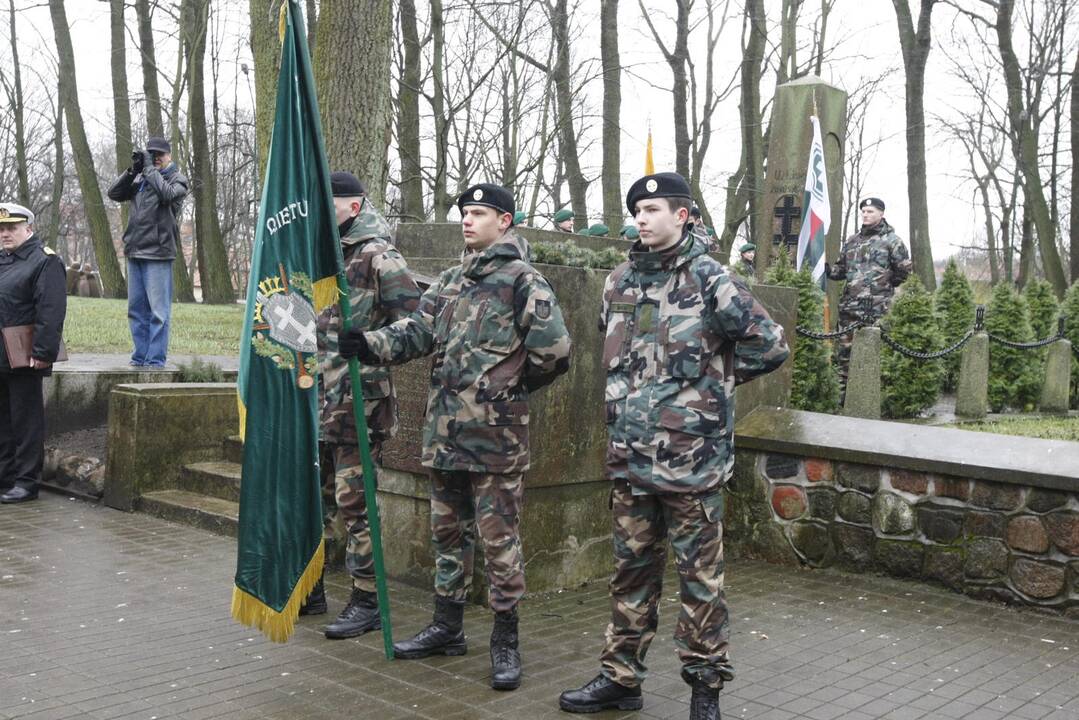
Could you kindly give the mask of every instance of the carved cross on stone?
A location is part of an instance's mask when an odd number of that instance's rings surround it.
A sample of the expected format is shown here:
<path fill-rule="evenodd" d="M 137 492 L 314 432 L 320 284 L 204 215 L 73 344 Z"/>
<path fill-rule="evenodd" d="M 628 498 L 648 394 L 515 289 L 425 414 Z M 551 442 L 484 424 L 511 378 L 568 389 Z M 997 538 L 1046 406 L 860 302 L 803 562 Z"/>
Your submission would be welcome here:
<path fill-rule="evenodd" d="M 790 255 L 793 259 L 797 247 L 802 215 L 802 209 L 795 201 L 795 196 L 791 194 L 782 195 L 777 201 L 774 209 L 773 230 L 773 245 L 786 244 Z"/>

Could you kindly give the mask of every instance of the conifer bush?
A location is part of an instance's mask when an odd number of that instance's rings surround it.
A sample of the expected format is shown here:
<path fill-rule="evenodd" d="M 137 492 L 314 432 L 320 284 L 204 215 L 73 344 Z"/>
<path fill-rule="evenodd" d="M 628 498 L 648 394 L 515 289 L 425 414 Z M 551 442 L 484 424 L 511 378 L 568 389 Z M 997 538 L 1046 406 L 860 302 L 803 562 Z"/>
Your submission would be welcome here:
<path fill-rule="evenodd" d="M 939 396 L 944 370 L 941 360 L 921 360 L 905 356 L 884 344 L 882 348 L 881 367 L 881 409 L 883 417 L 894 418 L 915 417 L 935 403 Z M 933 298 L 916 275 L 912 275 L 901 286 L 888 313 L 881 321 L 882 330 L 898 343 L 914 351 L 929 352 L 939 350 L 943 345 L 941 331 L 933 319 Z"/>
<path fill-rule="evenodd" d="M 1060 309 L 1065 318 L 1064 334 L 1071 343 L 1073 348 L 1079 348 L 1079 280 L 1068 289 Z M 1071 367 L 1070 406 L 1074 409 L 1079 408 L 1079 364 L 1073 351 Z"/>
<path fill-rule="evenodd" d="M 951 258 L 944 271 L 941 283 L 934 295 L 934 311 L 942 333 L 942 341 L 945 346 L 955 343 L 973 327 L 975 319 L 975 308 L 973 292 L 970 283 Z M 943 390 L 954 390 L 957 384 L 962 351 L 957 351 L 941 359 L 944 374 L 943 383 Z"/>
<path fill-rule="evenodd" d="M 1000 412 L 1008 408 L 1021 411 L 1034 409 L 1041 385 L 1040 359 L 1034 351 L 1007 347 L 997 342 L 990 342 L 988 390 L 988 401 L 992 411 Z M 1010 283 L 1002 282 L 994 288 L 986 313 L 985 326 L 990 334 L 1014 342 L 1029 342 L 1034 339 L 1030 324 L 1025 300 L 1012 287 Z"/>
<path fill-rule="evenodd" d="M 1040 279 L 1029 281 L 1023 292 L 1023 296 L 1026 303 L 1032 332 L 1035 340 L 1045 338 L 1056 334 L 1057 324 L 1058 306 L 1052 286 L 1048 281 Z"/>
<path fill-rule="evenodd" d="M 840 393 L 837 370 L 831 360 L 831 350 L 826 342 L 798 336 L 787 340 L 793 349 L 792 384 L 790 406 L 796 409 L 834 414 L 838 410 Z M 791 266 L 784 248 L 767 272 L 765 283 L 795 288 L 798 293 L 798 306 L 797 325 L 816 332 L 823 332 L 823 293 L 813 281 L 808 266 L 798 273 Z"/>
<path fill-rule="evenodd" d="M 563 265 L 576 267 L 600 269 L 612 269 L 627 259 L 626 251 L 617 248 L 611 247 L 598 251 L 582 247 L 571 241 L 567 241 L 551 243 L 540 241 L 531 244 L 532 260 L 539 264 Z"/>

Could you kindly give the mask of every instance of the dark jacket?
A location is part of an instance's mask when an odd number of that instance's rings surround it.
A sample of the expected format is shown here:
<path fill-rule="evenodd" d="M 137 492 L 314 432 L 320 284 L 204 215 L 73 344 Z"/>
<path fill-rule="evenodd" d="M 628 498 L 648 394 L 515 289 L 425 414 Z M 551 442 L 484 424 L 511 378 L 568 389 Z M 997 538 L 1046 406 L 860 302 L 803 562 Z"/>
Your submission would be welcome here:
<path fill-rule="evenodd" d="M 178 222 L 184 198 L 188 192 L 189 182 L 179 171 L 173 162 L 163 170 L 152 167 L 145 169 L 139 176 L 129 170 L 119 177 L 108 191 L 109 198 L 117 202 L 132 201 L 130 217 L 123 236 L 125 256 L 130 259 L 149 260 L 171 260 L 175 258 L 179 239 L 179 227 Z"/>
<path fill-rule="evenodd" d="M 0 327 L 34 325 L 34 343 L 31 355 L 36 359 L 48 362 L 55 361 L 59 348 L 66 313 L 65 272 L 62 260 L 53 251 L 46 248 L 37 236 L 32 236 L 12 253 L 0 249 Z M 3 343 L 0 341 L 0 373 L 27 373 L 50 374 L 50 370 L 11 370 Z"/>

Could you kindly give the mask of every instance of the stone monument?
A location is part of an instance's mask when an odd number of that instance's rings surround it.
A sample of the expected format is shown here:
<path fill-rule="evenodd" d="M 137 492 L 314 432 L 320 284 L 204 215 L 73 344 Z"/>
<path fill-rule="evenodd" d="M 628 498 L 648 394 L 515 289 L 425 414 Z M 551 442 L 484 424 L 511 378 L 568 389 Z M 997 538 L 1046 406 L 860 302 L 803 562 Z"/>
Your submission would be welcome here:
<path fill-rule="evenodd" d="M 842 220 L 843 170 L 847 93 L 815 76 L 808 76 L 780 85 L 776 90 L 769 128 L 768 158 L 763 191 L 755 224 L 757 252 L 756 266 L 758 278 L 762 278 L 781 244 L 787 245 L 790 257 L 795 258 L 803 211 L 804 188 L 812 136 L 811 115 L 819 117 L 824 148 L 832 222 L 826 240 L 826 257 L 831 261 L 838 253 L 841 241 Z M 831 308 L 837 308 L 838 288 L 829 288 L 829 303 Z"/>

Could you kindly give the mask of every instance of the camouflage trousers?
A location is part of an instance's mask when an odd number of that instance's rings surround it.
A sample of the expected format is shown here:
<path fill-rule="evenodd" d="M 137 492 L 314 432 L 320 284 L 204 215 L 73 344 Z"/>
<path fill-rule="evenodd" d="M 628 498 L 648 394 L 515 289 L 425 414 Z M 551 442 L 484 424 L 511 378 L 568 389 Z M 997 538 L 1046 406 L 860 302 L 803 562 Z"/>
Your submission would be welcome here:
<path fill-rule="evenodd" d="M 358 446 L 349 444 L 322 443 L 320 449 L 324 522 L 324 539 L 329 543 L 335 539 L 334 527 L 339 520 L 346 536 L 345 561 L 346 568 L 353 580 L 354 587 L 370 592 L 376 591 L 372 541 L 368 524 L 367 506 L 364 492 L 362 463 Z M 381 443 L 371 443 L 372 458 L 377 467 L 381 462 Z"/>
<path fill-rule="evenodd" d="M 846 390 L 854 331 L 836 339 L 835 347 L 837 367 L 841 396 Z M 838 327 L 845 327 L 862 318 L 860 314 L 848 312 L 841 308 L 839 316 Z"/>
<path fill-rule="evenodd" d="M 431 511 L 432 539 L 436 557 L 435 594 L 465 601 L 471 588 L 477 530 L 482 541 L 490 607 L 497 612 L 511 610 L 525 593 L 524 561 L 519 529 L 523 492 L 522 474 L 489 474 L 432 470 Z"/>
<path fill-rule="evenodd" d="M 699 679 L 718 689 L 734 676 L 728 659 L 729 615 L 723 587 L 724 573 L 722 522 L 724 499 L 720 489 L 703 495 L 673 494 L 634 495 L 626 481 L 616 481 L 611 496 L 615 569 L 609 584 L 612 617 L 606 631 L 606 645 L 600 657 L 602 672 L 608 679 L 628 687 L 640 686 L 647 674 L 645 656 L 658 628 L 659 610 L 668 545 L 673 551 L 680 582 L 681 607 L 674 634 L 677 653 L 683 667 L 682 676 L 689 683 Z"/>

